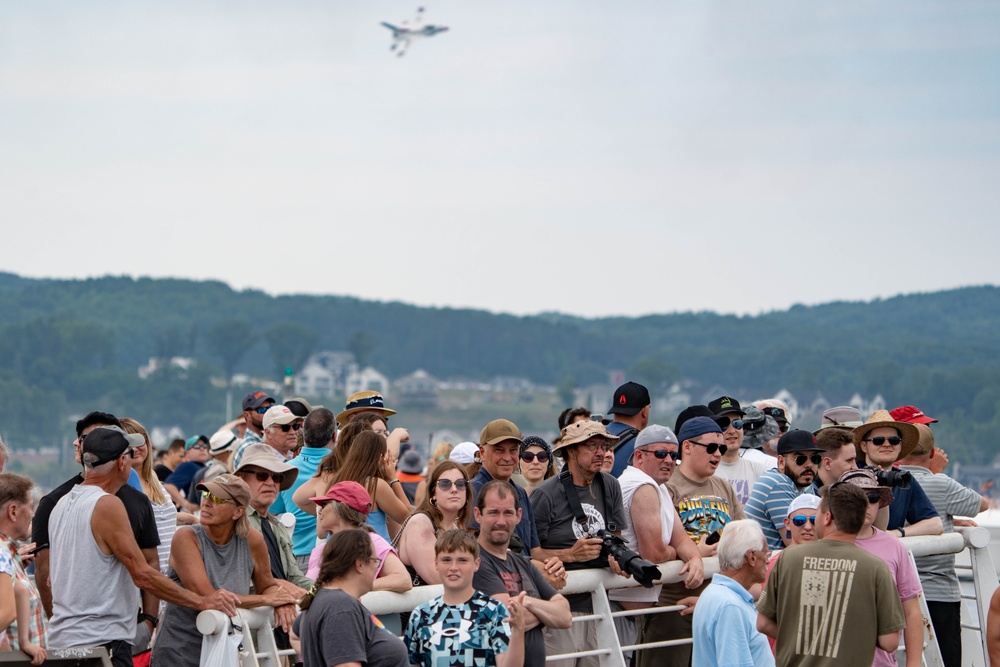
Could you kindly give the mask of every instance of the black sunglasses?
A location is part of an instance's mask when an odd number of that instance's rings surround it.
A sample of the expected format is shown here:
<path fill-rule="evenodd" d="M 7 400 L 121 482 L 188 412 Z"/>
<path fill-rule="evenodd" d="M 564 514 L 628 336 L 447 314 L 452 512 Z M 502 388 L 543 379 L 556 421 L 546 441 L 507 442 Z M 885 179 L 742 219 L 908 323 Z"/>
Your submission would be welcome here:
<path fill-rule="evenodd" d="M 303 422 L 295 422 L 291 424 L 285 424 L 279 425 L 281 431 L 286 433 L 290 430 L 298 432 L 303 426 Z"/>
<path fill-rule="evenodd" d="M 805 464 L 807 460 L 812 462 L 815 465 L 819 465 L 822 461 L 823 455 L 819 453 L 815 453 L 811 455 L 800 454 L 795 456 L 794 460 L 795 460 L 796 465 L 801 466 Z"/>
<path fill-rule="evenodd" d="M 525 451 L 520 453 L 520 457 L 522 461 L 529 463 L 533 462 L 537 458 L 539 462 L 546 463 L 550 460 L 550 455 L 547 451 L 537 452 L 539 453 Z"/>
<path fill-rule="evenodd" d="M 656 459 L 662 460 L 668 457 L 675 461 L 679 459 L 680 455 L 679 451 L 657 450 L 640 449 L 636 451 L 652 454 Z M 709 453 L 713 453 L 711 450 Z"/>
<path fill-rule="evenodd" d="M 724 444 L 720 445 L 716 443 L 703 443 L 691 440 L 689 442 L 706 448 L 706 451 L 710 456 L 718 451 L 723 455 L 725 455 L 728 449 L 728 446 Z"/>
<path fill-rule="evenodd" d="M 866 495 L 869 503 L 880 503 L 882 498 L 881 493 L 873 491 L 866 492 Z"/>
<path fill-rule="evenodd" d="M 249 474 L 253 474 L 258 482 L 265 482 L 269 479 L 273 480 L 276 484 L 280 485 L 283 481 L 285 477 L 285 473 L 272 473 L 261 471 L 256 471 Z"/>
<path fill-rule="evenodd" d="M 881 446 L 887 441 L 892 446 L 896 446 L 900 444 L 903 439 L 899 436 L 891 436 L 887 437 L 883 436 L 876 436 L 866 440 L 877 446 Z"/>

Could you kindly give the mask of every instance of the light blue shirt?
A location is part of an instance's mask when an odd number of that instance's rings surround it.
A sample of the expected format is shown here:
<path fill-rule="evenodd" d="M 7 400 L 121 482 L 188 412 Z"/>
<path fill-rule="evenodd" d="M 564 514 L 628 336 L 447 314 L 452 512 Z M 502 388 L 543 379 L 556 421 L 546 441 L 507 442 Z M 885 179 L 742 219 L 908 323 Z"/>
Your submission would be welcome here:
<path fill-rule="evenodd" d="M 757 614 L 751 594 L 734 580 L 722 574 L 716 574 L 698 600 L 693 617 L 693 642 L 692 667 L 775 667 L 775 661 L 766 637 L 756 630 Z"/>
<path fill-rule="evenodd" d="M 328 448 L 319 448 L 303 447 L 299 455 L 288 462 L 299 469 L 298 477 L 290 488 L 281 492 L 269 509 L 271 514 L 291 513 L 296 517 L 296 524 L 292 535 L 293 551 L 295 556 L 309 556 L 316 543 L 316 516 L 304 512 L 294 503 L 292 498 L 295 491 L 315 475 L 322 459 L 332 451 Z"/>

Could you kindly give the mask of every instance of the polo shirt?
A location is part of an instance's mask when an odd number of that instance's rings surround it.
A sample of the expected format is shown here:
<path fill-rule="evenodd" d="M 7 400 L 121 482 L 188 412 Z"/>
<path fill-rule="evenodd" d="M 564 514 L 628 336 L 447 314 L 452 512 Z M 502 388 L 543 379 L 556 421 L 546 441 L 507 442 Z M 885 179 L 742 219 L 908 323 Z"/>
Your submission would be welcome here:
<path fill-rule="evenodd" d="M 749 592 L 733 579 L 720 573 L 713 576 L 710 584 L 700 596 L 694 612 L 692 633 L 693 640 L 692 667 L 772 667 L 776 664 L 765 635 L 756 630 L 757 614 L 753 599 Z"/>
<path fill-rule="evenodd" d="M 786 548 L 779 531 L 784 530 L 784 520 L 787 515 L 790 504 L 801 492 L 786 474 L 775 469 L 771 469 L 765 472 L 753 487 L 744 509 L 748 518 L 754 519 L 760 524 L 771 550 L 778 550 Z"/>
<path fill-rule="evenodd" d="M 293 495 L 296 490 L 315 475 L 322 459 L 332 451 L 328 447 L 318 448 L 304 447 L 298 456 L 288 462 L 299 470 L 297 478 L 290 488 L 279 493 L 275 501 L 268 510 L 273 514 L 292 513 L 296 520 L 292 538 L 293 552 L 296 557 L 310 555 L 316 543 L 316 517 L 301 510 L 293 501 Z"/>

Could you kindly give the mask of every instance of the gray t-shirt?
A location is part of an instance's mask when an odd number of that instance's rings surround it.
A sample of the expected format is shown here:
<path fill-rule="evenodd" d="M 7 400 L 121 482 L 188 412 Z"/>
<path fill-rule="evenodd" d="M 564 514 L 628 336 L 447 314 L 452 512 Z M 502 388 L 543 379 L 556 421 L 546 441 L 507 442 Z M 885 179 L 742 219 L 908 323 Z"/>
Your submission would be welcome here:
<path fill-rule="evenodd" d="M 299 615 L 293 623 L 293 630 L 301 638 L 304 667 L 327 667 L 343 663 L 358 662 L 369 667 L 408 667 L 406 648 L 402 640 L 384 628 L 376 624 L 370 611 L 353 596 L 338 589 L 320 588 L 308 610 Z"/>
<path fill-rule="evenodd" d="M 588 486 L 575 486 L 581 506 L 587 519 L 587 526 L 583 527 L 575 519 L 566 496 L 564 487 L 558 475 L 543 481 L 530 497 L 535 516 L 535 522 L 541 547 L 545 549 L 570 549 L 579 538 L 595 536 L 600 529 L 606 528 L 606 505 L 610 506 L 612 515 L 611 520 L 615 525 L 613 532 L 619 532 L 628 526 L 628 516 L 624 509 L 621 490 L 618 480 L 604 473 L 598 473 Z M 566 595 L 573 612 L 593 613 L 589 594 Z M 597 567 L 609 567 L 605 556 L 586 563 L 565 563 L 567 569 L 579 569 Z M 604 494 L 604 487 L 609 488 L 610 498 L 606 504 Z"/>
<path fill-rule="evenodd" d="M 501 559 L 481 549 L 480 554 L 481 564 L 474 576 L 473 585 L 475 589 L 489 596 L 504 594 L 515 596 L 524 591 L 531 597 L 547 601 L 557 594 L 555 590 L 525 556 L 511 552 L 507 553 L 506 559 Z M 542 625 L 538 625 L 525 633 L 525 667 L 544 667 L 546 654 Z"/>
<path fill-rule="evenodd" d="M 960 484 L 945 474 L 935 474 L 925 468 L 917 466 L 901 466 L 900 468 L 911 473 L 941 517 L 945 533 L 954 531 L 954 516 L 973 517 L 978 514 L 982 498 L 977 492 Z M 955 558 L 953 553 L 914 558 L 926 600 L 940 602 L 959 602 L 961 598 L 961 591 L 955 568 Z"/>

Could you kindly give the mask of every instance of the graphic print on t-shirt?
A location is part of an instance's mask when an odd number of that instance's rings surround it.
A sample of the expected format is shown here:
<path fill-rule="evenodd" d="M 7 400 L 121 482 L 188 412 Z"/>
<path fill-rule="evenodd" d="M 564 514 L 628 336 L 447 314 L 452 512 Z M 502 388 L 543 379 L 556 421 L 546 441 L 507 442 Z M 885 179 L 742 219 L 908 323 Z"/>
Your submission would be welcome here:
<path fill-rule="evenodd" d="M 833 658 L 837 657 L 842 639 L 847 610 L 850 599 L 857 561 L 848 559 L 804 557 L 801 577 L 800 606 L 795 650 L 797 654 Z"/>
<path fill-rule="evenodd" d="M 498 570 L 497 573 L 504 585 L 507 593 L 512 597 L 518 595 L 521 591 L 522 578 L 519 572 L 515 571 L 511 572 L 502 570 Z"/>
<path fill-rule="evenodd" d="M 714 496 L 702 496 L 686 497 L 677 504 L 678 513 L 684 527 L 689 536 L 696 540 L 713 532 L 722 530 L 731 520 L 731 510 L 729 504 L 724 498 Z"/>
<path fill-rule="evenodd" d="M 599 531 L 605 528 L 605 523 L 603 515 L 592 505 L 587 503 L 581 503 L 582 508 L 587 520 L 586 528 L 582 527 L 578 521 L 572 520 L 572 526 L 575 538 L 578 539 L 586 537 L 595 537 Z"/>

